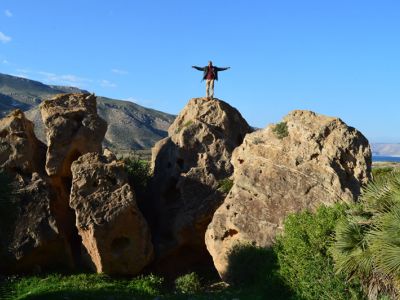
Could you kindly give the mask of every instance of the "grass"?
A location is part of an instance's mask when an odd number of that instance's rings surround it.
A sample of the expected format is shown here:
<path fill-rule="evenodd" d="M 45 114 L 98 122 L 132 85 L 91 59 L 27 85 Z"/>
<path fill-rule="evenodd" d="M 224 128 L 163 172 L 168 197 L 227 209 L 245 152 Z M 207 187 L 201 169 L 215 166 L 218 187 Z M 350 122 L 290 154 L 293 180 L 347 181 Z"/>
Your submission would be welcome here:
<path fill-rule="evenodd" d="M 228 287 L 221 284 L 213 285 L 199 286 L 200 282 L 198 276 L 191 273 L 176 279 L 185 283 L 178 283 L 178 288 L 174 289 L 160 277 L 154 275 L 142 276 L 131 279 L 114 279 L 102 274 L 86 274 L 68 275 L 52 274 L 44 276 L 37 276 L 18 278 L 9 278 L 3 291 L 7 294 L 0 299 L 21 300 L 33 299 L 48 300 L 76 300 L 74 299 L 97 300 L 129 300 L 138 299 L 142 300 L 151 299 L 168 299 L 172 300 L 189 299 L 203 299 L 266 299 L 266 293 L 253 287 L 237 288 Z M 267 298 L 270 299 L 288 299 L 286 298 Z"/>

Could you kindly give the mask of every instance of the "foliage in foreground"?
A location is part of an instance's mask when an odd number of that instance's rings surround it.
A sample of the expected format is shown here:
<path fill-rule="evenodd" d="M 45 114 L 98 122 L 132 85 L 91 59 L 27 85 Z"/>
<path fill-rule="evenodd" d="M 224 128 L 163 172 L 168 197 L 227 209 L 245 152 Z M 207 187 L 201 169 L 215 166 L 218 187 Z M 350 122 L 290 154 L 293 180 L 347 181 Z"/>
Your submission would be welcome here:
<path fill-rule="evenodd" d="M 394 299 L 398 299 L 400 295 L 400 171 L 394 171 L 378 178 L 368 185 L 361 196 L 360 203 L 353 206 L 344 220 L 339 223 L 336 229 L 336 240 L 332 252 L 335 260 L 337 272 L 343 273 L 350 279 L 361 279 L 364 289 L 368 295 L 369 299 L 378 299 L 387 295 Z"/>
<path fill-rule="evenodd" d="M 10 299 L 110 299 L 111 296 L 114 299 L 132 299 L 133 296 L 140 296 L 140 299 L 151 299 L 161 294 L 161 288 L 163 283 L 163 279 L 154 275 L 150 275 L 129 280 L 115 280 L 105 275 L 89 274 L 83 274 L 64 276 L 58 274 L 54 274 L 43 277 L 34 276 L 11 280 L 8 284 L 8 291 Z"/>
<path fill-rule="evenodd" d="M 334 229 L 338 221 L 344 218 L 346 205 L 340 204 L 330 207 L 320 207 L 315 214 L 308 212 L 303 212 L 291 215 L 285 220 L 285 233 L 278 237 L 277 243 L 274 248 L 277 255 L 279 267 L 279 273 L 281 277 L 299 299 L 363 299 L 360 287 L 356 282 L 352 284 L 348 284 L 345 277 L 335 273 L 332 258 L 329 251 L 333 238 Z"/>

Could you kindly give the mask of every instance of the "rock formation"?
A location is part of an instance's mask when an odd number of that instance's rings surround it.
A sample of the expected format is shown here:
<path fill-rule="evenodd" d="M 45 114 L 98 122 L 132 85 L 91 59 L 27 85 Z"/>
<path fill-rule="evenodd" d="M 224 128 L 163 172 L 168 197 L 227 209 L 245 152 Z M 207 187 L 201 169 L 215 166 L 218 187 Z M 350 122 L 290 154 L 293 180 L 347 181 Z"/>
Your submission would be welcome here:
<path fill-rule="evenodd" d="M 2 224 L 10 232 L 2 232 L 2 247 L 7 248 L 9 252 L 7 259 L 0 262 L 0 268 L 9 272 L 22 271 L 30 271 L 58 265 L 71 266 L 71 256 L 65 239 L 60 233 L 60 228 L 53 214 L 52 205 L 56 195 L 47 177 L 44 173 L 44 166 L 46 147 L 34 136 L 33 124 L 25 118 L 24 113 L 19 110 L 15 110 L 0 121 L 0 168 L 6 171 L 9 177 L 13 179 L 14 193 L 12 197 L 13 205 L 2 203 L 2 213 L 7 215 L 8 223 Z"/>
<path fill-rule="evenodd" d="M 153 258 L 153 250 L 150 233 L 146 222 L 136 204 L 134 193 L 129 184 L 122 162 L 117 162 L 112 155 L 104 156 L 94 153 L 90 153 L 82 156 L 72 164 L 72 173 L 73 177 L 70 204 L 76 214 L 76 224 L 83 243 L 98 273 L 134 275 L 143 269 Z"/>
<path fill-rule="evenodd" d="M 43 166 L 39 163 L 43 161 L 45 153 L 45 145 L 38 140 L 35 136 L 32 122 L 26 119 L 24 113 L 20 110 L 15 110 L 4 118 L 0 120 L 0 168 L 24 174 L 30 174 L 34 172 L 42 172 Z"/>
<path fill-rule="evenodd" d="M 348 126 L 339 119 L 315 114 L 309 111 L 294 111 L 285 117 L 282 123 L 269 126 L 265 129 L 247 135 L 242 145 L 234 151 L 231 161 L 234 167 L 234 185 L 224 202 L 215 213 L 212 222 L 208 227 L 206 235 L 207 247 L 222 278 L 227 278 L 229 271 L 228 257 L 230 249 L 237 243 L 249 243 L 266 248 L 274 242 L 274 238 L 282 229 L 284 219 L 288 214 L 302 210 L 314 210 L 320 204 L 330 205 L 338 201 L 350 202 L 356 200 L 360 193 L 361 188 L 371 177 L 371 151 L 367 139 L 357 130 Z"/>
<path fill-rule="evenodd" d="M 60 177 L 71 177 L 70 167 L 73 161 L 83 154 L 91 152 L 96 152 L 101 153 L 102 148 L 101 144 L 107 129 L 107 123 L 97 115 L 96 96 L 87 94 L 61 94 L 52 99 L 42 102 L 40 106 L 42 118 L 47 130 L 47 141 L 48 147 L 46 161 L 46 170 L 49 176 L 56 175 Z"/>
<path fill-rule="evenodd" d="M 53 188 L 45 178 L 41 177 L 38 173 L 34 173 L 31 179 L 25 180 L 21 178 L 16 184 L 16 192 L 15 197 L 19 207 L 15 224 L 15 229 L 10 246 L 11 253 L 13 254 L 15 266 L 10 268 L 13 272 L 18 271 L 28 272 L 37 271 L 54 268 L 72 268 L 74 263 L 70 247 L 62 229 L 56 219 L 52 210 L 52 203 L 56 197 Z"/>
<path fill-rule="evenodd" d="M 152 165 L 154 172 L 154 178 L 151 186 L 152 198 L 146 213 L 152 225 L 157 257 L 157 263 L 160 267 L 164 262 L 170 262 L 173 269 L 178 268 L 178 264 L 184 265 L 190 263 L 186 260 L 198 260 L 208 256 L 204 242 L 205 231 L 216 209 L 223 201 L 225 194 L 220 188 L 222 180 L 230 177 L 233 171 L 230 161 L 232 151 L 241 144 L 245 135 L 251 131 L 250 127 L 237 110 L 226 103 L 217 99 L 209 100 L 205 98 L 193 98 L 186 106 L 176 119 L 169 129 L 169 137 L 157 143 L 152 151 Z M 177 260 L 170 259 L 173 255 Z"/>

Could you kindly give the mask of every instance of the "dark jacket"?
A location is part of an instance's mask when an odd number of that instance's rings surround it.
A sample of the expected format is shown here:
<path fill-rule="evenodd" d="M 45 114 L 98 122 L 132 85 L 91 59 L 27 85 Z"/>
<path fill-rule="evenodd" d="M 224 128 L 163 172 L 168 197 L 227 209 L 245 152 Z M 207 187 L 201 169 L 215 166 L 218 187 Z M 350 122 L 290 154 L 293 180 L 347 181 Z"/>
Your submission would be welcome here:
<path fill-rule="evenodd" d="M 200 67 L 194 66 L 192 67 L 200 71 L 203 71 L 203 80 L 205 80 L 206 79 L 209 67 L 210 66 Z M 218 73 L 219 71 L 223 71 L 229 69 L 229 67 L 224 68 L 220 68 L 215 66 L 213 66 L 214 74 L 214 79 L 217 80 L 218 80 Z"/>

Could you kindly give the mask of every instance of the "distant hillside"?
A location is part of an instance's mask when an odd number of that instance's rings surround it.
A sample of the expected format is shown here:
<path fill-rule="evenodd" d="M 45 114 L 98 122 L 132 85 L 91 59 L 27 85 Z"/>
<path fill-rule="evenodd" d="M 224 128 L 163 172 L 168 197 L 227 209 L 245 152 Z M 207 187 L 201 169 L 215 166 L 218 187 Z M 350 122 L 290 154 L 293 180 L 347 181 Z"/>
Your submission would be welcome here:
<path fill-rule="evenodd" d="M 400 157 L 400 143 L 374 143 L 370 146 L 372 146 L 372 150 L 373 156 L 395 156 Z"/>
<path fill-rule="evenodd" d="M 144 107 L 131 102 L 112 99 L 102 97 L 98 97 L 98 114 L 108 122 L 108 130 L 105 137 L 104 145 L 117 150 L 137 150 L 150 148 L 159 140 L 167 136 L 167 130 L 169 126 L 174 120 L 175 116 Z M 65 93 L 88 92 L 74 87 L 54 86 L 46 85 L 36 81 L 3 74 L 0 73 L 0 117 L 17 108 L 26 112 L 26 116 L 35 123 L 35 132 L 42 141 L 45 141 L 45 135 L 40 113 L 38 106 L 43 99 L 49 98 L 56 94 Z"/>

